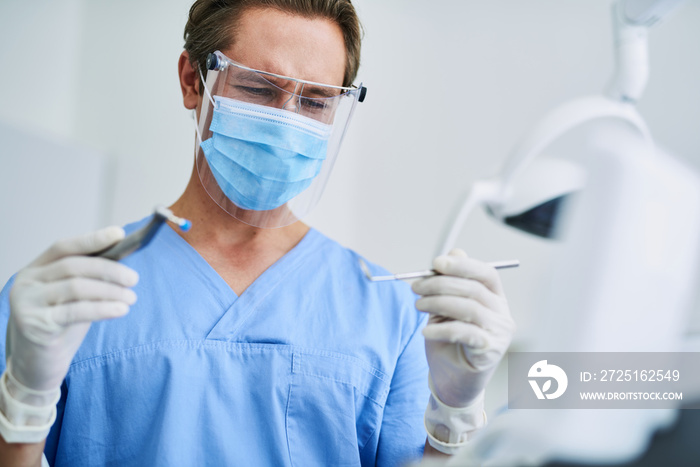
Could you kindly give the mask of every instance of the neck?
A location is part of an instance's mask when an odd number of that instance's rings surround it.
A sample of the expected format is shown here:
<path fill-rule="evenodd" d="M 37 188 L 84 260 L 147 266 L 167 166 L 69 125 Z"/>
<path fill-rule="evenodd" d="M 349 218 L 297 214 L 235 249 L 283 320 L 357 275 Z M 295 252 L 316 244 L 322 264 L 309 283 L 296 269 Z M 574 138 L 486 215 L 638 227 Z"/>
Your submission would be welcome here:
<path fill-rule="evenodd" d="M 211 255 L 236 258 L 235 263 L 240 263 L 242 259 L 254 260 L 262 255 L 269 261 L 274 257 L 274 262 L 295 246 L 309 230 L 308 226 L 299 221 L 288 226 L 274 229 L 263 229 L 246 224 L 233 217 L 216 204 L 203 188 L 196 167 L 194 167 L 188 185 L 183 194 L 170 208 L 177 215 L 192 220 L 192 229 L 186 233 L 176 230 L 190 245 L 206 258 Z"/>

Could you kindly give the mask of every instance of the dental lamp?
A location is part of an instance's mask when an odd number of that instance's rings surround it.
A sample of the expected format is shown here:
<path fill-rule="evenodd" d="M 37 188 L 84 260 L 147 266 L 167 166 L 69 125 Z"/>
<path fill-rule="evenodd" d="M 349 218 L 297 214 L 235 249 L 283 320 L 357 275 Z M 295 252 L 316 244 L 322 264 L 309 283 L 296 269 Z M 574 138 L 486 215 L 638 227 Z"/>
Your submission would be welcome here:
<path fill-rule="evenodd" d="M 475 182 L 440 246 L 443 254 L 451 249 L 471 211 L 482 206 L 495 220 L 540 237 L 560 240 L 562 248 L 550 266 L 551 277 L 539 303 L 537 334 L 532 337 L 533 347 L 521 350 L 547 352 L 681 352 L 696 283 L 700 253 L 700 181 L 695 173 L 655 144 L 649 129 L 635 106 L 646 85 L 649 69 L 647 47 L 647 30 L 668 16 L 684 0 L 617 0 L 613 5 L 616 72 L 604 94 L 575 99 L 554 109 L 517 145 L 497 178 Z M 581 463 L 625 463 L 644 452 L 654 432 L 675 422 L 678 410 L 510 410 L 498 417 L 446 465 L 541 465 L 551 460 Z M 543 152 L 561 137 L 586 125 L 585 157 L 575 163 L 569 160 L 543 157 Z M 689 387 L 683 395 L 700 400 L 700 388 Z"/>
<path fill-rule="evenodd" d="M 653 153 L 653 140 L 646 124 L 634 106 L 645 89 L 649 72 L 647 35 L 649 27 L 660 22 L 685 0 L 620 0 L 613 7 L 616 60 L 616 72 L 606 94 L 579 98 L 564 104 L 548 113 L 519 144 L 508 159 L 499 176 L 493 179 L 479 181 L 475 183 L 450 227 L 440 250 L 441 255 L 453 247 L 469 214 L 478 206 L 483 206 L 495 219 L 519 229 L 546 238 L 556 238 L 556 221 L 567 196 L 582 189 L 585 183 L 585 170 L 565 159 L 541 158 L 543 151 L 558 139 L 575 129 L 594 121 L 615 120 L 632 128 L 648 145 Z"/>

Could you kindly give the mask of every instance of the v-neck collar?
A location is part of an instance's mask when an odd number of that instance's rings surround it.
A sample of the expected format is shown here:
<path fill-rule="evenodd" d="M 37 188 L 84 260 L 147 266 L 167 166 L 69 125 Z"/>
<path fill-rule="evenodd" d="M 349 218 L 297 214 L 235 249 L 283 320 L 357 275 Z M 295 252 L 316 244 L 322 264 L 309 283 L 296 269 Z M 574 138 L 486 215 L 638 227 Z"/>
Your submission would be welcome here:
<path fill-rule="evenodd" d="M 239 296 L 233 290 L 211 265 L 194 248 L 169 226 L 166 231 L 171 238 L 171 243 L 175 245 L 195 267 L 212 287 L 212 291 L 225 311 L 207 337 L 208 339 L 225 340 L 233 340 L 244 322 L 254 313 L 258 306 L 287 276 L 298 268 L 306 259 L 308 250 L 317 240 L 321 236 L 318 231 L 311 228 L 294 247 L 269 267 Z"/>

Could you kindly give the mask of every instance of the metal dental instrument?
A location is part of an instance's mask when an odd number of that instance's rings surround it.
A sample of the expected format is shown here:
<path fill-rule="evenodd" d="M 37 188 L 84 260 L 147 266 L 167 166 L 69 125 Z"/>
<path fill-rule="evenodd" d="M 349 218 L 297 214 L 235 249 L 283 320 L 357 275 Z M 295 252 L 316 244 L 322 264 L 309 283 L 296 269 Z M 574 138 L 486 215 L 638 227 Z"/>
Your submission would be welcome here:
<path fill-rule="evenodd" d="M 191 227 L 191 221 L 176 216 L 168 209 L 163 206 L 156 206 L 153 217 L 147 225 L 133 232 L 116 244 L 104 250 L 94 253 L 89 256 L 97 256 L 118 261 L 146 246 L 152 239 L 160 227 L 168 220 L 179 226 L 182 231 L 188 231 Z"/>
<path fill-rule="evenodd" d="M 360 267 L 368 279 L 369 280 L 375 282 L 381 281 L 404 280 L 427 277 L 441 274 L 433 270 L 427 270 L 382 276 L 372 276 L 365 262 L 361 259 L 359 259 Z M 497 269 L 515 268 L 520 265 L 520 260 L 504 260 L 506 261 L 501 261 L 486 263 L 489 265 Z"/>

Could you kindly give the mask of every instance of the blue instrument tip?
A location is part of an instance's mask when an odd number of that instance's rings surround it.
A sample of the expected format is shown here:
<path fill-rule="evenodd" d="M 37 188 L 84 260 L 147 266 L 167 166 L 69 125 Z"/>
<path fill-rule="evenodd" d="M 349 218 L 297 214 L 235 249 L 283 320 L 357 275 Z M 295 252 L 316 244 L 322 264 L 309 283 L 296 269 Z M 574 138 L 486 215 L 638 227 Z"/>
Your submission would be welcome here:
<path fill-rule="evenodd" d="M 183 220 L 185 221 L 180 225 L 181 230 L 185 232 L 189 231 L 191 227 L 191 221 L 187 220 Z"/>

